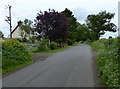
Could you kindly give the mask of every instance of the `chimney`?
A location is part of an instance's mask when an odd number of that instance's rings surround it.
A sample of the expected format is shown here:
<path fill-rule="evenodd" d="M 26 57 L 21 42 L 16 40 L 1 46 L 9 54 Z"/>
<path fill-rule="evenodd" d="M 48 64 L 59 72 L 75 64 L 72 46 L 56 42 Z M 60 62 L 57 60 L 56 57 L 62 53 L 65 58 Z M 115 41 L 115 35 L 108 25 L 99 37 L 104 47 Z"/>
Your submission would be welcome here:
<path fill-rule="evenodd" d="M 20 21 L 22 20 L 18 21 L 18 26 L 22 25 L 22 21 Z"/>

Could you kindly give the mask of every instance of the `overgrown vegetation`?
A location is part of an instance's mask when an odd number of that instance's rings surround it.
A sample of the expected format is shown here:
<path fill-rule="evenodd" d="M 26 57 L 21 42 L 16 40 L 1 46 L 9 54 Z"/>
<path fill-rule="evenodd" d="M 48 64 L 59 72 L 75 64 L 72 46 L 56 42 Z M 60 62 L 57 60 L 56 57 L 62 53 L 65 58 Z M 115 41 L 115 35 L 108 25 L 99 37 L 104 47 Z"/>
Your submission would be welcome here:
<path fill-rule="evenodd" d="M 48 48 L 48 44 L 49 44 L 47 39 L 45 40 L 43 40 L 40 42 L 36 51 L 37 51 L 41 52 L 51 50 Z"/>
<path fill-rule="evenodd" d="M 3 41 L 2 46 L 2 70 L 3 74 L 10 71 L 15 69 L 21 65 L 28 64 L 31 62 L 31 57 L 28 51 L 27 52 L 23 44 L 18 42 L 18 41 L 14 39 L 10 39 L 8 40 Z"/>
<path fill-rule="evenodd" d="M 51 42 L 48 47 L 52 50 L 57 49 L 58 48 L 58 44 L 54 42 Z"/>
<path fill-rule="evenodd" d="M 47 39 L 45 39 L 40 42 L 39 43 L 36 50 L 32 51 L 34 53 L 49 53 L 58 52 L 58 51 L 66 48 L 67 47 L 71 47 L 69 46 L 65 46 L 65 44 L 63 44 L 64 46 L 65 47 L 61 46 L 62 44 L 61 45 L 55 42 L 51 42 Z"/>
<path fill-rule="evenodd" d="M 99 73 L 99 75 L 101 79 L 101 81 L 105 86 L 110 87 L 120 87 L 120 83 L 119 78 L 120 78 L 119 65 L 120 61 L 118 55 L 119 57 L 118 50 L 119 46 L 118 45 L 118 39 L 116 38 L 112 39 L 114 38 L 110 39 L 103 39 L 96 41 L 91 44 L 91 47 L 98 51 L 97 60 L 97 66 Z"/>

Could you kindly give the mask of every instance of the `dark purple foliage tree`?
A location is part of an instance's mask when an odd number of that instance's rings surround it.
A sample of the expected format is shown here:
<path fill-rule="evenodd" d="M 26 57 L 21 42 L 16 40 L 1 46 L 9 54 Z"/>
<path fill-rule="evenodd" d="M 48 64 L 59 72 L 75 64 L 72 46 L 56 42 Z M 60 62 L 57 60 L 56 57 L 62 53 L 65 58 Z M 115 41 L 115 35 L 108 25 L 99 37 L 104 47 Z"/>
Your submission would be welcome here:
<path fill-rule="evenodd" d="M 67 29 L 68 27 L 66 18 L 63 13 L 56 12 L 56 11 L 52 9 L 52 11 L 50 8 L 48 12 L 46 11 L 44 11 L 44 13 L 40 11 L 37 15 L 35 22 L 35 26 L 36 30 L 40 35 L 41 36 L 46 38 L 52 41 L 62 40 L 64 41 L 67 37 L 67 31 L 68 33 Z"/>

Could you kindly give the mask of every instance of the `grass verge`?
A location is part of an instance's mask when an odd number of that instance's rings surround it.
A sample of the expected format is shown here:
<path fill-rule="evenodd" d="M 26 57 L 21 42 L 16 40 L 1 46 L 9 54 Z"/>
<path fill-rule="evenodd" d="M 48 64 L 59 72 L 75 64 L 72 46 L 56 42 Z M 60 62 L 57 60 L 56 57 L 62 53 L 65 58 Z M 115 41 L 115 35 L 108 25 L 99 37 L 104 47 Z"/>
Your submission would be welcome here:
<path fill-rule="evenodd" d="M 41 51 L 33 51 L 33 53 L 54 53 L 59 52 L 68 48 L 73 47 L 71 46 L 67 46 L 67 47 L 55 49 L 53 50 Z"/>
<path fill-rule="evenodd" d="M 32 64 L 32 61 L 27 62 L 22 64 L 20 64 L 16 66 L 12 66 L 8 67 L 4 70 L 2 70 L 2 75 L 4 75 L 8 73 L 16 70 L 20 68 L 22 68 L 31 64 Z"/>
<path fill-rule="evenodd" d="M 118 55 L 119 55 L 118 52 L 118 47 L 117 43 L 118 45 L 118 40 L 116 39 L 111 39 L 109 40 L 105 39 L 101 39 L 101 40 L 96 41 L 90 44 L 93 49 L 98 51 L 97 58 L 97 67 L 100 78 L 100 79 L 102 83 L 105 87 L 120 87 L 119 76 L 120 78 L 119 68 L 119 64 L 118 64 L 120 61 Z"/>

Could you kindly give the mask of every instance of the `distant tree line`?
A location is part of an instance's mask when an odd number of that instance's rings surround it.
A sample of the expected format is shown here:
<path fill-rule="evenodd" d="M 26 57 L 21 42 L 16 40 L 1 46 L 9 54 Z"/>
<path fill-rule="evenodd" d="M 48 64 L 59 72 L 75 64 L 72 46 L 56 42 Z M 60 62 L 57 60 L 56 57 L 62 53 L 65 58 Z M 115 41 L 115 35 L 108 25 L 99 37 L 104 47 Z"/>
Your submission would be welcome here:
<path fill-rule="evenodd" d="M 93 41 L 98 40 L 100 37 L 101 36 L 105 34 L 105 30 L 106 31 L 116 32 L 117 27 L 116 26 L 114 23 L 111 23 L 111 19 L 113 18 L 115 14 L 113 13 L 111 13 L 104 11 L 99 12 L 101 13 L 88 15 L 87 19 L 85 23 L 86 24 L 83 24 L 79 23 L 70 10 L 66 8 L 64 11 L 60 12 L 58 12 L 54 10 L 44 11 L 44 13 L 40 11 L 37 15 L 35 22 L 35 30 L 42 36 L 43 36 L 48 39 L 52 41 L 60 42 L 65 42 L 71 45 L 72 44 L 77 41 L 88 41 L 86 40 Z"/>
<path fill-rule="evenodd" d="M 84 24 L 82 24 L 79 22 L 77 20 L 72 13 L 73 12 L 66 8 L 64 11 L 60 12 L 53 10 L 55 9 L 50 9 L 47 11 L 42 12 L 41 10 L 38 14 L 37 12 L 37 14 L 34 25 L 32 21 L 27 19 L 24 20 L 21 27 L 21 36 L 24 38 L 26 38 L 26 35 L 32 33 L 33 35 L 35 31 L 36 32 L 38 33 L 38 37 L 37 38 L 38 40 L 45 39 L 49 39 L 50 42 L 55 42 L 61 44 L 61 43 L 65 43 L 69 45 L 71 45 L 76 42 L 83 41 L 81 42 L 88 41 L 93 41 L 98 40 L 101 36 L 105 34 L 106 31 L 116 32 L 117 27 L 116 26 L 115 24 L 111 22 L 111 19 L 114 18 L 115 13 L 111 13 L 104 11 L 102 11 L 97 14 L 94 14 L 88 15 Z M 24 34 L 25 31 L 28 34 Z"/>

